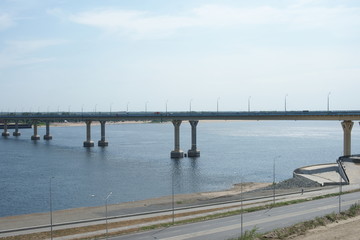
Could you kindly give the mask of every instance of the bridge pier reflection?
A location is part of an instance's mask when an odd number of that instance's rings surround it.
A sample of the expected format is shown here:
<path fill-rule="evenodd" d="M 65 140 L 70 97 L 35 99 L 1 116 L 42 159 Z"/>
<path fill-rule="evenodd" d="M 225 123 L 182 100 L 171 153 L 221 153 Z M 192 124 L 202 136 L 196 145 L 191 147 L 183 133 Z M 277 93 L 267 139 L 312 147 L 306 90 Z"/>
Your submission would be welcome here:
<path fill-rule="evenodd" d="M 83 142 L 83 146 L 86 147 L 93 147 L 95 142 L 91 141 L 91 122 L 93 121 L 89 120 L 87 120 L 85 121 L 86 125 L 86 141 Z"/>
<path fill-rule="evenodd" d="M 51 140 L 52 138 L 52 136 L 50 134 L 50 123 L 48 120 L 46 123 L 46 133 L 43 137 L 44 140 Z"/>
<path fill-rule="evenodd" d="M 101 140 L 98 141 L 98 146 L 99 146 L 103 147 L 108 146 L 108 142 L 105 139 L 105 127 L 106 121 L 100 121 L 101 127 Z"/>
<path fill-rule="evenodd" d="M 181 120 L 173 120 L 172 122 L 174 126 L 174 149 L 175 150 L 171 151 L 171 158 L 183 158 L 184 154 L 182 150 L 180 150 L 180 126 L 182 122 Z"/>
<path fill-rule="evenodd" d="M 343 130 L 344 134 L 343 145 L 343 154 L 344 156 L 348 156 L 351 155 L 351 131 L 354 123 L 350 120 L 345 120 L 341 123 Z"/>
<path fill-rule="evenodd" d="M 197 139 L 196 134 L 197 136 L 196 128 L 199 121 L 190 120 L 189 122 L 191 126 L 191 130 L 192 142 L 191 149 L 188 150 L 188 156 L 191 157 L 200 157 L 200 152 L 197 148 L 196 137 Z"/>

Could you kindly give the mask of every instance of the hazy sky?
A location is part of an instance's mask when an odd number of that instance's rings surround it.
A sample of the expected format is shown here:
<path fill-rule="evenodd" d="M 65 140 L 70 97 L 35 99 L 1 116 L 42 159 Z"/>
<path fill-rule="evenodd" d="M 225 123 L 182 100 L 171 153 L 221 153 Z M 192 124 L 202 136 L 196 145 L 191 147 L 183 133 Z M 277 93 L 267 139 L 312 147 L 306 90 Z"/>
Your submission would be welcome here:
<path fill-rule="evenodd" d="M 190 102 L 194 111 L 215 111 L 218 102 L 220 110 L 247 110 L 249 97 L 252 110 L 283 110 L 286 96 L 288 110 L 326 110 L 329 91 L 330 108 L 334 110 L 360 110 L 360 0 L 260 0 L 256 1 L 232 0 L 215 1 L 207 0 L 52 0 L 0 0 L 0 111 L 82 111 L 94 111 L 95 107 L 99 111 L 124 111 L 128 107 L 130 111 L 144 111 L 146 104 L 149 111 L 165 111 L 166 103 L 169 111 L 189 110 Z"/>

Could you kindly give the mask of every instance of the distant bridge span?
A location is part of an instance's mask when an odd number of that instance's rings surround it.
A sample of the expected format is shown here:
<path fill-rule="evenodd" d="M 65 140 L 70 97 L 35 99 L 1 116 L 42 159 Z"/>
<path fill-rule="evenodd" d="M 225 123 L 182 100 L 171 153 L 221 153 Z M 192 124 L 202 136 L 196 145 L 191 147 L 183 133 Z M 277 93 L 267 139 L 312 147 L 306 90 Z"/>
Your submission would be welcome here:
<path fill-rule="evenodd" d="M 182 121 L 189 121 L 192 128 L 192 146 L 188 153 L 189 157 L 196 157 L 201 155 L 196 145 L 196 128 L 199 120 L 293 120 L 303 120 L 340 121 L 344 132 L 344 156 L 351 155 L 351 132 L 353 125 L 353 121 L 360 121 L 360 111 L 305 111 L 244 111 L 240 112 L 230 111 L 198 111 L 176 112 L 45 112 L 31 113 L 27 112 L 19 113 L 9 112 L 0 114 L 0 122 L 4 124 L 4 129 L 2 136 L 7 137 L 10 135 L 6 124 L 15 123 L 15 129 L 14 136 L 21 136 L 17 126 L 18 122 L 25 122 L 33 124 L 34 134 L 30 139 L 39 141 L 40 137 L 37 133 L 37 127 L 40 122 L 46 122 L 46 133 L 43 139 L 48 140 L 52 139 L 50 132 L 50 126 L 51 122 L 71 121 L 86 122 L 86 133 L 87 137 L 84 143 L 84 147 L 91 147 L 95 144 L 91 139 L 91 122 L 95 121 L 99 121 L 101 125 L 101 139 L 98 143 L 98 146 L 107 146 L 108 142 L 105 139 L 105 121 L 172 121 L 174 127 L 175 145 L 174 149 L 171 153 L 171 157 L 176 158 L 183 157 L 183 153 L 180 149 L 179 139 L 180 137 L 179 129 Z"/>

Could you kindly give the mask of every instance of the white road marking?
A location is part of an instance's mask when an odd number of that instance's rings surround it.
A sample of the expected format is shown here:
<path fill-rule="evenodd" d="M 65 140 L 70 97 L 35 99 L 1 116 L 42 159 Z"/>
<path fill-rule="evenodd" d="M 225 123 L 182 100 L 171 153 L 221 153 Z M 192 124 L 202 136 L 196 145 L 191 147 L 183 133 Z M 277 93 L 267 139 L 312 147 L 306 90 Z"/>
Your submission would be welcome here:
<path fill-rule="evenodd" d="M 331 204 L 333 205 L 328 205 L 319 207 L 312 209 L 306 210 L 304 211 L 287 214 L 278 215 L 278 216 L 269 217 L 261 219 L 248 222 L 244 222 L 243 227 L 262 224 L 263 223 L 289 218 L 290 217 L 294 217 L 307 214 L 310 213 L 316 212 L 322 210 L 334 208 L 338 206 L 337 204 Z M 240 229 L 241 225 L 241 223 L 230 225 L 229 225 L 225 227 L 222 227 L 196 232 L 185 234 L 180 235 L 167 238 L 159 238 L 157 239 L 166 240 L 183 240 L 195 237 L 198 237 L 212 234 L 222 232 L 228 231 L 236 229 Z M 343 206 L 348 205 L 354 204 L 354 201 L 348 201 L 342 203 Z"/>

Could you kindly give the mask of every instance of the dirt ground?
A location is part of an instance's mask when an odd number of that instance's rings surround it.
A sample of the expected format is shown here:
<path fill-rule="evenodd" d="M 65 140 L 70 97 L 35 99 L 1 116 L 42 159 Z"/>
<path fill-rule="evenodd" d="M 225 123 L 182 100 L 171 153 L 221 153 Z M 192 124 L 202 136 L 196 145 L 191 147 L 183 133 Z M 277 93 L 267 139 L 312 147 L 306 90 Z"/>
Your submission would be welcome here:
<path fill-rule="evenodd" d="M 310 230 L 304 235 L 295 237 L 290 239 L 295 240 L 360 240 L 360 216 L 356 217 L 334 223 L 311 230 Z"/>

